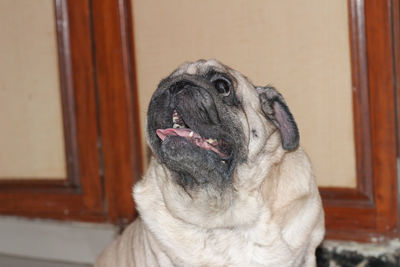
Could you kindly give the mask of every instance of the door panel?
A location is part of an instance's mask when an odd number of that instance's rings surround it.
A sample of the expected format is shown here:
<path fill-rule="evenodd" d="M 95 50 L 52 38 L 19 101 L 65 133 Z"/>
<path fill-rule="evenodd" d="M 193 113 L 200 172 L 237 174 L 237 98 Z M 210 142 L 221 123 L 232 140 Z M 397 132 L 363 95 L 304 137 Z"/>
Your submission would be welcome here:
<path fill-rule="evenodd" d="M 0 1 L 0 34 L 2 41 L 0 47 L 0 173 L 0 179 L 63 179 L 67 177 L 60 87 L 57 48 L 57 38 L 55 12 L 52 0 L 45 0 L 34 2 L 26 0 L 12 1 Z"/>
<path fill-rule="evenodd" d="M 47 22 L 49 39 L 53 38 L 53 65 L 42 63 L 50 70 L 46 72 L 57 86 L 49 86 L 52 93 L 57 95 L 38 104 L 41 116 L 47 113 L 53 115 L 57 112 L 48 108 L 58 103 L 58 121 L 48 126 L 39 125 L 36 130 L 42 134 L 47 134 L 56 128 L 60 127 L 59 140 L 63 147 L 64 179 L 50 179 L 44 175 L 28 175 L 22 179 L 0 179 L 0 213 L 5 214 L 35 217 L 98 221 L 125 222 L 133 218 L 134 208 L 131 196 L 131 187 L 134 181 L 140 174 L 140 145 L 127 145 L 138 129 L 133 111 L 136 105 L 134 91 L 130 57 L 111 57 L 116 52 L 131 50 L 130 38 L 126 38 L 124 43 L 118 42 L 114 45 L 111 41 L 120 39 L 126 27 L 118 10 L 124 10 L 129 6 L 124 2 L 104 1 L 100 4 L 87 0 L 81 1 L 55 0 L 45 2 L 47 6 L 47 20 L 52 17 L 53 21 Z M 15 72 L 24 76 L 35 71 L 36 65 L 27 63 L 23 57 L 19 64 L 26 69 L 25 73 Z M 40 147 L 49 148 L 57 147 L 45 137 Z M 115 76 L 114 68 L 122 66 L 119 70 L 123 76 Z M 31 129 L 24 131 L 26 138 L 30 138 L 32 134 Z M 30 4 L 21 1 L 21 9 L 28 8 Z M 19 9 L 14 12 L 13 17 L 18 17 L 23 12 Z M 107 136 L 109 126 L 116 133 Z M 9 54 L 10 60 L 15 62 L 15 54 Z M 39 37 L 34 31 L 30 31 L 34 39 Z M 62 175 L 49 175 L 53 178 L 62 178 Z M 111 34 L 115 34 L 112 40 L 105 39 Z M 109 81 L 101 77 L 113 77 Z M 108 25 L 105 29 L 101 28 L 101 24 Z M 107 9 L 97 8 L 103 4 Z M 19 95 L 11 94 L 19 100 Z M 113 144 L 121 144 L 118 148 Z M 17 166 L 25 166 L 19 162 Z M 55 156 L 44 153 L 49 157 Z M 114 61 L 102 61 L 110 59 Z"/>

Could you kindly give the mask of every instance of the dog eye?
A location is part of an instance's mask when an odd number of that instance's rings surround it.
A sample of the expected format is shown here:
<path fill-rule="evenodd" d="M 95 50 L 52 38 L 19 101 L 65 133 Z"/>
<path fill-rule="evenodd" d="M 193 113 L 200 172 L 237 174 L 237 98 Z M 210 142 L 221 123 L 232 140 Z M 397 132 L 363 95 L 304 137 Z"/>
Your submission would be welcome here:
<path fill-rule="evenodd" d="M 224 96 L 228 96 L 230 93 L 230 82 L 225 79 L 221 78 L 214 80 L 213 83 L 219 94 L 223 95 Z"/>

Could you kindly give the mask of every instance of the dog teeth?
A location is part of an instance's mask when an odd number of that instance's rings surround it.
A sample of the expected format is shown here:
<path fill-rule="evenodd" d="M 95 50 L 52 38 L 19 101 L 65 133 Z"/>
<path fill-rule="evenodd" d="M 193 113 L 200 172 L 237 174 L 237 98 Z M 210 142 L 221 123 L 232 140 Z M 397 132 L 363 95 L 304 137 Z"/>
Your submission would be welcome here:
<path fill-rule="evenodd" d="M 183 122 L 181 117 L 177 111 L 175 109 L 172 116 L 173 126 L 173 128 L 185 128 L 184 122 Z"/>
<path fill-rule="evenodd" d="M 178 128 L 184 128 L 182 125 L 175 123 L 173 124 L 173 128 L 177 129 Z"/>
<path fill-rule="evenodd" d="M 206 142 L 210 144 L 216 144 L 217 142 L 217 140 L 215 139 L 208 138 L 210 139 L 206 139 Z"/>
<path fill-rule="evenodd" d="M 189 134 L 189 137 L 193 137 L 194 133 L 192 130 Z"/>

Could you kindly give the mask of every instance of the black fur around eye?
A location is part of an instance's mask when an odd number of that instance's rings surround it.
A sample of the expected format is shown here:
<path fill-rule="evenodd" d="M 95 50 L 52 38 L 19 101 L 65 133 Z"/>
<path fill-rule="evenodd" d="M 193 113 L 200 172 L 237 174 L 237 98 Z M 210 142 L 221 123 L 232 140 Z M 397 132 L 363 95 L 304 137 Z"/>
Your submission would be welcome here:
<path fill-rule="evenodd" d="M 231 90 L 231 85 L 229 81 L 225 79 L 221 78 L 219 78 L 215 80 L 214 79 L 213 83 L 215 87 L 219 94 L 224 95 L 222 96 L 227 96 L 230 94 Z"/>

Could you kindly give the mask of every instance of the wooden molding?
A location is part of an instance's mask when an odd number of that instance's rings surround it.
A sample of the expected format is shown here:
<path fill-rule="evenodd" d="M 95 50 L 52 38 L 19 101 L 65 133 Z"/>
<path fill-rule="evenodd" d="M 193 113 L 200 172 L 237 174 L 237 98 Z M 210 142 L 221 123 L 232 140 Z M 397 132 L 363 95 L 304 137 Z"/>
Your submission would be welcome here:
<path fill-rule="evenodd" d="M 392 3 L 393 30 L 394 46 L 394 57 L 395 65 L 394 63 L 396 81 L 395 85 L 396 99 L 396 109 L 397 123 L 396 127 L 397 133 L 397 153 L 399 158 L 400 148 L 400 0 L 393 0 Z"/>
<path fill-rule="evenodd" d="M 60 80 L 63 118 L 64 134 L 67 164 L 67 178 L 72 185 L 78 186 L 80 185 L 79 172 L 78 151 L 76 123 L 76 118 L 74 93 L 73 76 L 70 41 L 70 34 L 68 12 L 66 1 L 60 0 L 55 1 L 57 37 L 58 57 Z"/>
<path fill-rule="evenodd" d="M 326 214 L 327 238 L 364 241 L 382 241 L 393 238 L 398 237 L 398 202 L 396 163 L 396 122 L 394 84 L 395 80 L 392 31 L 391 0 L 349 0 L 349 15 L 352 65 L 354 129 L 355 137 L 357 173 L 357 185 L 355 189 L 345 188 L 320 188 Z"/>
<path fill-rule="evenodd" d="M 96 68 L 99 106 L 100 126 L 103 153 L 105 194 L 109 215 L 112 221 L 118 220 L 120 224 L 124 224 L 134 218 L 135 212 L 131 191 L 133 183 L 138 180 L 141 173 L 140 132 L 137 104 L 137 93 L 135 89 L 135 83 L 131 51 L 132 39 L 130 11 L 126 0 L 106 0 L 102 1 L 92 1 L 94 41 L 96 45 L 95 53 L 96 59 L 95 64 Z"/>
<path fill-rule="evenodd" d="M 34 217 L 87 220 L 92 221 L 105 221 L 102 190 L 103 191 L 100 174 L 100 162 L 98 144 L 99 137 L 93 59 L 90 10 L 89 1 L 78 1 L 56 0 L 54 2 L 57 38 L 63 118 L 67 165 L 67 179 L 62 181 L 49 179 L 21 180 L 0 180 L 0 214 Z"/>

